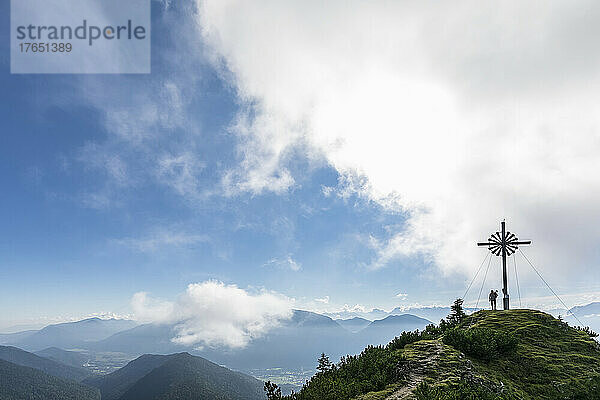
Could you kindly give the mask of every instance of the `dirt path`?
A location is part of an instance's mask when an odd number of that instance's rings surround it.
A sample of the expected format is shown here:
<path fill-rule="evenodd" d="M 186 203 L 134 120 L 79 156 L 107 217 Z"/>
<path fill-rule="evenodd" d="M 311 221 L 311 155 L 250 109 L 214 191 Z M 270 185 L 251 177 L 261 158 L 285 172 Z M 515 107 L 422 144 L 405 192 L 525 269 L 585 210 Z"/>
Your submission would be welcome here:
<path fill-rule="evenodd" d="M 391 395 L 386 398 L 386 400 L 396 400 L 409 399 L 414 390 L 427 376 L 431 376 L 436 371 L 440 357 L 444 350 L 442 342 L 430 342 L 427 351 L 423 356 L 417 358 L 409 361 L 408 368 L 407 384 L 400 388 Z"/>

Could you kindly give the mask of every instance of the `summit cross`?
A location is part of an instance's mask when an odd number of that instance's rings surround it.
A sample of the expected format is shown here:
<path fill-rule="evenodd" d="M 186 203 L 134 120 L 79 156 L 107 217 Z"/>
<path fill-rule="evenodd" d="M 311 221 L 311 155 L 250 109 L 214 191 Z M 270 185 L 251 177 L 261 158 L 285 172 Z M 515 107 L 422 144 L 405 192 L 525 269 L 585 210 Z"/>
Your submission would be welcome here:
<path fill-rule="evenodd" d="M 516 235 L 510 232 L 506 231 L 505 221 L 501 221 L 501 231 L 493 233 L 490 237 L 487 242 L 478 242 L 477 246 L 487 246 L 491 253 L 494 255 L 502 257 L 503 287 L 503 309 L 507 311 L 510 307 L 508 289 L 508 283 L 506 261 L 507 256 L 509 256 L 515 253 L 520 245 L 527 245 L 531 244 L 531 240 L 519 240 Z"/>

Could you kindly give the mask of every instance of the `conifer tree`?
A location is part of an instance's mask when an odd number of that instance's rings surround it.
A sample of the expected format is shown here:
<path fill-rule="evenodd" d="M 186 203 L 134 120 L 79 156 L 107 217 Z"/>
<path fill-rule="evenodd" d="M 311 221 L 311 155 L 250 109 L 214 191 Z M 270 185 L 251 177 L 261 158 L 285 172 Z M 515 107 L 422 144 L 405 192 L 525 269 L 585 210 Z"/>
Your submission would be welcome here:
<path fill-rule="evenodd" d="M 266 381 L 264 385 L 264 390 L 266 394 L 268 400 L 280 400 L 282 399 L 282 395 L 281 390 L 276 384 L 269 381 Z"/>
<path fill-rule="evenodd" d="M 463 307 L 463 300 L 459 298 L 456 299 L 451 307 L 451 312 L 446 319 L 451 326 L 455 326 L 461 323 L 466 317 Z"/>
<path fill-rule="evenodd" d="M 328 356 L 324 353 L 322 353 L 318 361 L 318 365 L 316 369 L 320 372 L 323 372 L 328 371 L 332 368 L 332 364 Z"/>

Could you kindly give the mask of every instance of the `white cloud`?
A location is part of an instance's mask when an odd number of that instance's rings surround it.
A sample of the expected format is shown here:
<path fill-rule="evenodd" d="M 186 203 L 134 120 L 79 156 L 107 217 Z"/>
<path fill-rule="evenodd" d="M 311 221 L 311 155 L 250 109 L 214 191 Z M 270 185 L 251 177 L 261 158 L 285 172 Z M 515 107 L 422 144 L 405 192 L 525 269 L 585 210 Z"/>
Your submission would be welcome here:
<path fill-rule="evenodd" d="M 344 304 L 341 309 L 337 310 L 337 312 L 343 312 L 341 311 L 350 312 L 365 313 L 369 311 L 371 311 L 364 306 L 360 304 L 356 304 L 352 306 L 347 304 Z"/>
<path fill-rule="evenodd" d="M 397 293 L 395 297 L 402 299 L 406 299 L 408 296 L 408 294 L 404 293 Z"/>
<path fill-rule="evenodd" d="M 206 156 L 201 153 L 206 147 L 206 138 L 201 136 L 200 112 L 192 104 L 204 90 L 205 71 L 210 68 L 207 64 L 199 41 L 185 39 L 198 35 L 198 28 L 193 17 L 197 11 L 194 1 L 180 3 L 174 10 L 170 5 L 170 1 L 163 1 L 161 6 L 165 9 L 160 18 L 170 28 L 167 33 L 172 44 L 157 52 L 156 61 L 162 71 L 148 75 L 120 76 L 118 82 L 104 76 L 80 76 L 75 81 L 79 94 L 74 101 L 83 101 L 95 108 L 107 135 L 84 144 L 77 158 L 84 167 L 104 175 L 105 179 L 92 179 L 82 199 L 86 207 L 103 208 L 124 204 L 129 194 L 128 189 L 137 189 L 149 184 L 163 185 L 188 201 L 204 200 L 214 190 L 215 183 L 200 185 Z M 72 106 L 70 97 L 51 99 L 60 106 L 68 108 Z"/>
<path fill-rule="evenodd" d="M 203 163 L 199 161 L 197 156 L 190 152 L 183 152 L 185 153 L 174 155 L 164 155 L 158 161 L 157 175 L 161 182 L 175 190 L 179 195 L 190 198 L 197 198 L 201 193 L 199 181 L 199 177 L 200 173 L 204 167 Z"/>
<path fill-rule="evenodd" d="M 360 304 L 349 305 L 348 303 L 341 306 L 329 304 L 329 306 L 325 308 L 321 307 L 313 307 L 314 311 L 330 317 L 334 319 L 344 319 L 356 317 L 364 318 L 370 320 L 380 319 L 384 318 L 388 313 L 382 309 L 370 307 Z"/>
<path fill-rule="evenodd" d="M 266 266 L 274 266 L 283 269 L 288 269 L 295 272 L 302 270 L 302 264 L 293 259 L 291 255 L 286 256 L 288 257 L 280 258 L 273 258 L 263 265 Z"/>
<path fill-rule="evenodd" d="M 168 79 L 145 80 L 141 77 L 125 77 L 120 85 L 109 85 L 100 77 L 87 77 L 80 82 L 81 97 L 99 110 L 107 137 L 85 143 L 80 149 L 76 159 L 88 171 L 99 173 L 102 178 L 89 181 L 90 192 L 83 195 L 84 205 L 94 208 L 108 208 L 115 205 L 120 205 L 131 189 L 138 189 L 150 183 L 162 185 L 187 200 L 197 200 L 204 197 L 208 189 L 200 186 L 198 182 L 205 165 L 198 149 L 199 128 L 194 113 L 187 111 L 192 97 L 190 91 L 195 83 L 192 76 L 172 76 Z"/>
<path fill-rule="evenodd" d="M 158 230 L 141 237 L 135 238 L 133 237 L 117 239 L 114 242 L 120 245 L 128 247 L 143 253 L 149 252 L 153 252 L 166 247 L 183 247 L 196 245 L 202 243 L 210 242 L 210 238 L 207 235 L 191 233 L 173 230 Z"/>
<path fill-rule="evenodd" d="M 204 347 L 214 347 L 243 348 L 252 340 L 260 337 L 278 326 L 282 320 L 291 318 L 293 300 L 277 293 L 264 291 L 253 294 L 234 285 L 229 285 L 216 281 L 189 284 L 186 291 L 175 302 L 153 299 L 143 292 L 137 293 L 132 297 L 132 306 L 137 320 L 149 322 L 175 324 L 175 335 L 173 342 L 189 346 Z"/>
<path fill-rule="evenodd" d="M 136 292 L 131 299 L 131 305 L 134 312 L 135 318 L 137 321 L 144 322 L 169 323 L 173 321 L 175 314 L 175 303 L 169 301 L 150 298 L 147 292 Z"/>
<path fill-rule="evenodd" d="M 258 193 L 269 190 L 280 193 L 294 184 L 286 163 L 288 155 L 299 147 L 310 150 L 310 157 L 324 157 L 342 176 L 338 190 L 361 195 L 408 215 L 407 226 L 388 239 L 374 238 L 373 245 L 377 255 L 371 266 L 378 269 L 399 257 L 425 254 L 446 273 L 458 271 L 472 275 L 485 251 L 474 246 L 475 241 L 487 238 L 502 217 L 507 217 L 510 229 L 536 241 L 531 255 L 549 274 L 566 279 L 597 269 L 596 245 L 599 240 L 600 196 L 600 146 L 600 58 L 596 49 L 600 3 L 590 1 L 581 3 L 508 1 L 500 3 L 386 2 L 337 1 L 323 2 L 246 2 L 239 0 L 200 1 L 200 24 L 203 37 L 228 68 L 247 111 L 240 114 L 236 130 L 240 139 L 241 167 L 230 172 L 225 183 L 234 189 Z"/>
<path fill-rule="evenodd" d="M 315 301 L 320 303 L 327 304 L 329 303 L 330 299 L 330 297 L 328 296 L 326 296 L 322 298 L 315 298 Z"/>

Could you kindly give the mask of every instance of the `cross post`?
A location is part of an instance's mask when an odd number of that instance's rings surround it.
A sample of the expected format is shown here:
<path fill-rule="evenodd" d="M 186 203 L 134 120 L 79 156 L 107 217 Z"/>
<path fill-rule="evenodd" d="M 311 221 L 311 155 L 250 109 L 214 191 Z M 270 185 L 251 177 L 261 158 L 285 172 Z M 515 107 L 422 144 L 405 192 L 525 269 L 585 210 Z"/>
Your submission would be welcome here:
<path fill-rule="evenodd" d="M 503 301 L 503 310 L 510 310 L 510 305 L 508 289 L 508 283 L 506 261 L 507 256 L 509 256 L 515 253 L 520 245 L 527 245 L 531 244 L 531 240 L 524 240 L 520 241 L 513 233 L 506 231 L 505 221 L 501 221 L 501 230 L 499 233 L 498 231 L 491 235 L 487 242 L 478 242 L 477 246 L 486 246 L 494 255 L 502 257 L 502 261 Z"/>

